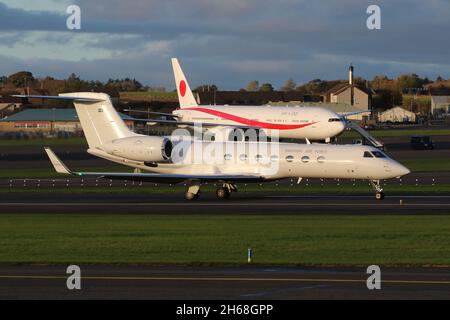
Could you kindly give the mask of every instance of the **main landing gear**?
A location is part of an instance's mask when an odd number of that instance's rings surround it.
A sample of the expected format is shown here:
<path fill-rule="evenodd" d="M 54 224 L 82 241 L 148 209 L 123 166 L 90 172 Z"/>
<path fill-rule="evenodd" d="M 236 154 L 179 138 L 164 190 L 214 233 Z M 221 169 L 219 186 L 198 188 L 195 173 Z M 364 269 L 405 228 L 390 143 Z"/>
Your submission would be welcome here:
<path fill-rule="evenodd" d="M 228 183 L 224 183 L 222 187 L 218 188 L 216 191 L 216 195 L 219 200 L 224 200 L 228 199 L 231 195 L 232 192 L 237 192 L 237 186 L 234 184 Z"/>
<path fill-rule="evenodd" d="M 378 180 L 370 180 L 370 182 L 376 193 L 375 198 L 380 201 L 384 199 L 385 195 L 384 194 L 383 189 L 380 184 L 380 181 Z"/>
<path fill-rule="evenodd" d="M 229 198 L 230 198 L 232 192 L 238 192 L 237 187 L 235 184 L 231 183 L 224 183 L 223 185 L 216 190 L 216 195 L 219 200 L 225 200 Z M 185 195 L 186 200 L 190 201 L 194 201 L 199 199 L 200 193 L 200 185 L 191 185 L 188 189 Z"/>

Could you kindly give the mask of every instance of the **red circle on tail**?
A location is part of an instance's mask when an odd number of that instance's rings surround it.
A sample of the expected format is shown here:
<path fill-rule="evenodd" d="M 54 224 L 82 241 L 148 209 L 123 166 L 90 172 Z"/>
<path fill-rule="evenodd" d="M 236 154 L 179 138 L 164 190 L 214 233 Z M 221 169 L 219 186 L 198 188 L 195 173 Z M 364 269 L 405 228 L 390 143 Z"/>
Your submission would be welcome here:
<path fill-rule="evenodd" d="M 186 88 L 186 83 L 183 79 L 180 83 L 179 88 L 180 94 L 183 98 L 185 96 L 187 87 Z"/>

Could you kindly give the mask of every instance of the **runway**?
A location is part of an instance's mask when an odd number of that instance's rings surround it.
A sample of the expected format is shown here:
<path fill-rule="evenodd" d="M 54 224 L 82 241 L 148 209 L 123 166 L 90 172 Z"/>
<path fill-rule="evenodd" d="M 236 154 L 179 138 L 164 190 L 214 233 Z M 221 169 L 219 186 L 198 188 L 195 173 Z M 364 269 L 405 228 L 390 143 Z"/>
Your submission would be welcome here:
<path fill-rule="evenodd" d="M 297 195 L 290 193 L 272 192 L 262 193 L 235 193 L 228 201 L 218 201 L 213 193 L 203 193 L 200 200 L 192 202 L 186 201 L 182 193 L 159 194 L 97 193 L 93 194 L 87 193 L 82 194 L 8 193 L 3 194 L 0 204 L 0 213 L 31 214 L 43 213 L 66 214 L 76 213 L 81 214 L 90 214 L 100 212 L 106 214 L 196 214 L 239 214 L 243 215 L 266 214 L 289 214 L 295 215 L 318 214 L 373 215 L 388 214 L 422 215 L 450 215 L 450 195 L 442 194 L 398 195 L 389 195 L 382 201 L 376 201 L 373 195 Z"/>
<path fill-rule="evenodd" d="M 66 286 L 67 275 L 65 266 L 16 266 L 12 267 L 2 266 L 0 270 L 0 299 L 171 299 L 192 300 L 196 299 L 241 300 L 282 299 L 294 300 L 301 299 L 450 299 L 450 268 L 422 268 L 418 269 L 392 268 L 381 268 L 381 290 L 368 290 L 366 283 L 368 276 L 365 268 L 291 268 L 275 267 L 271 268 L 257 267 L 212 267 L 208 268 L 188 267 L 180 267 L 81 266 L 81 290 L 69 291 Z"/>

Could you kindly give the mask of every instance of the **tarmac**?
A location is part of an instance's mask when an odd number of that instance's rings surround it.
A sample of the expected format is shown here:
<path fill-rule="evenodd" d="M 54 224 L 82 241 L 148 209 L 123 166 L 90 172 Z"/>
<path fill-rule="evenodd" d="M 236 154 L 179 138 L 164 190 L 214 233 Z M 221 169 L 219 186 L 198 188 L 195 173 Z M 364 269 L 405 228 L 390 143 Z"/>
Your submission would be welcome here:
<path fill-rule="evenodd" d="M 213 193 L 202 194 L 201 199 L 194 201 L 184 200 L 184 194 L 180 193 L 161 194 L 99 193 L 74 194 L 70 193 L 57 194 L 51 193 L 33 193 L 20 192 L 2 194 L 2 200 L 0 204 L 0 214 L 36 214 L 40 213 L 55 214 L 89 214 L 101 212 L 105 214 L 170 214 L 174 215 L 183 214 L 204 214 L 208 215 L 233 214 L 243 215 L 262 214 L 275 214 L 304 215 L 311 214 L 380 215 L 402 214 L 407 215 L 450 215 L 450 195 L 425 194 L 415 195 L 389 195 L 382 201 L 377 201 L 373 195 L 297 195 L 290 193 L 273 192 L 255 193 L 234 193 L 230 199 L 223 201 L 218 200 Z"/>
<path fill-rule="evenodd" d="M 368 290 L 367 283 L 368 275 L 365 268 L 357 268 L 331 267 L 327 268 L 243 267 L 211 267 L 207 268 L 175 266 L 148 267 L 142 266 L 81 266 L 81 290 L 69 290 L 66 284 L 68 276 L 65 266 L 0 266 L 0 299 L 128 299 L 169 300 L 266 300 L 335 299 L 450 299 L 450 268 L 381 268 L 381 290 Z"/>

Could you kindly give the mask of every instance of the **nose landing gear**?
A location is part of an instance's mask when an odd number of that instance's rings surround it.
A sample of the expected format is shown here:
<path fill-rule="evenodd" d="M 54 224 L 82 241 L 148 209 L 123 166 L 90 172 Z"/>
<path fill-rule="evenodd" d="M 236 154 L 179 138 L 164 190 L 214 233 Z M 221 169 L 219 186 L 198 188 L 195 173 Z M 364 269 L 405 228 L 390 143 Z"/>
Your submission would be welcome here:
<path fill-rule="evenodd" d="M 198 200 L 198 199 L 200 195 L 200 185 L 191 185 L 188 189 L 185 195 L 186 200 L 191 201 L 193 201 Z"/>
<path fill-rule="evenodd" d="M 384 194 L 383 189 L 380 184 L 380 180 L 370 180 L 370 182 L 376 193 L 375 198 L 380 201 L 384 199 L 385 195 Z"/>

